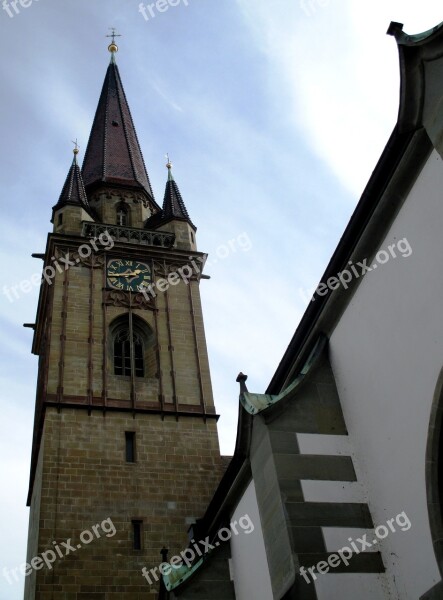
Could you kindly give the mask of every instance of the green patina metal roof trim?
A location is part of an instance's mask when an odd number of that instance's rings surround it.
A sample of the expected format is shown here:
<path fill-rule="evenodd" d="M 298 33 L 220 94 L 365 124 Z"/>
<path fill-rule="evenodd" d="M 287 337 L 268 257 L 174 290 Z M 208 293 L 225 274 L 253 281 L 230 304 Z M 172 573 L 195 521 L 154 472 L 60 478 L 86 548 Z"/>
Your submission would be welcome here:
<path fill-rule="evenodd" d="M 399 45 L 409 45 L 411 46 L 425 41 L 436 33 L 443 29 L 443 22 L 432 28 L 426 31 L 419 34 L 411 35 L 406 34 L 403 30 L 403 23 L 391 22 L 390 26 L 387 33 L 395 37 Z"/>
<path fill-rule="evenodd" d="M 322 354 L 328 340 L 326 336 L 322 334 L 318 339 L 306 362 L 302 368 L 299 374 L 295 379 L 283 392 L 278 395 L 260 394 L 255 394 L 245 391 L 241 391 L 240 396 L 240 401 L 245 410 L 253 416 L 276 404 L 298 388 Z"/>
<path fill-rule="evenodd" d="M 190 567 L 183 565 L 179 567 L 172 567 L 172 571 L 167 575 L 163 575 L 163 581 L 167 591 L 171 591 L 175 589 L 183 583 L 193 575 L 201 566 L 205 561 L 206 557 L 210 555 L 211 552 L 208 552 L 205 556 L 201 558 L 195 563 Z"/>

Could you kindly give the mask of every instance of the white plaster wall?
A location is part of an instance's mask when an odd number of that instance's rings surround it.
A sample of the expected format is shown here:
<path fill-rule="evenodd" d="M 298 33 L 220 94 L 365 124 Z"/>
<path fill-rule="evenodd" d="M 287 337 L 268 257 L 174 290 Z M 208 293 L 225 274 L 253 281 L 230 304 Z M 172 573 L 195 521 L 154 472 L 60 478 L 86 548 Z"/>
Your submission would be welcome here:
<path fill-rule="evenodd" d="M 302 480 L 301 483 L 304 500 L 307 502 L 314 502 L 363 503 L 367 502 L 367 494 L 361 482 L 322 481 L 308 480 Z"/>
<path fill-rule="evenodd" d="M 433 550 L 428 518 L 425 479 L 425 460 L 431 405 L 438 376 L 443 364 L 443 167 L 441 157 L 434 151 L 405 202 L 380 249 L 406 237 L 412 248 L 412 256 L 393 259 L 365 276 L 331 337 L 330 355 L 350 439 L 356 472 L 369 494 L 369 503 L 375 524 L 381 524 L 405 510 L 412 524 L 410 531 L 390 535 L 384 542 L 383 561 L 401 600 L 415 600 L 440 580 Z"/>
<path fill-rule="evenodd" d="M 315 480 L 302 480 L 301 483 L 304 499 L 306 502 L 336 502 L 365 503 L 367 500 L 367 494 L 362 482 L 321 481 Z M 304 434 L 296 433 L 299 449 L 301 454 L 310 455 L 343 456 L 351 456 L 353 453 L 349 437 L 345 435 L 334 435 Z"/>
<path fill-rule="evenodd" d="M 349 456 L 351 452 L 351 446 L 349 438 L 347 435 L 333 435 L 311 434 L 305 434 L 297 433 L 296 435 L 299 448 L 301 454 Z"/>
<path fill-rule="evenodd" d="M 319 600 L 350 600 L 356 598 L 360 600 L 386 600 L 393 597 L 389 593 L 390 583 L 385 574 L 362 574 L 356 573 L 337 574 L 332 567 L 326 575 L 317 574 L 317 578 L 314 584 Z M 367 491 L 362 481 L 352 482 L 301 480 L 304 500 L 308 502 L 366 503 L 368 496 Z M 355 452 L 349 436 L 337 435 L 302 434 L 297 433 L 297 441 L 302 454 L 314 455 L 353 456 Z M 323 527 L 322 531 L 327 552 L 334 553 L 344 547 L 350 547 L 350 543 L 354 542 L 359 551 L 363 547 L 360 541 L 365 534 L 370 542 L 375 538 L 374 531 L 365 529 L 336 527 Z M 370 548 L 365 548 L 364 552 L 377 552 L 381 550 L 379 541 Z"/>
<path fill-rule="evenodd" d="M 324 575 L 319 575 L 315 585 L 318 600 L 377 600 L 380 598 L 391 598 L 384 583 L 383 576 L 371 574 L 328 574 Z"/>
<path fill-rule="evenodd" d="M 273 596 L 265 548 L 258 507 L 254 482 L 252 480 L 232 515 L 231 523 L 240 520 L 240 525 L 236 527 L 240 534 L 232 536 L 231 541 L 232 563 L 231 563 L 234 581 L 236 600 L 273 600 Z M 254 527 L 253 531 L 247 535 L 241 528 L 241 518 L 247 514 Z M 245 532 L 251 528 L 245 526 Z"/>
<path fill-rule="evenodd" d="M 362 547 L 362 543 L 357 541 L 367 535 L 364 539 L 371 543 L 375 537 L 374 530 L 369 529 L 345 528 L 331 527 L 323 527 L 322 530 L 327 552 L 335 552 L 344 547 L 350 547 L 352 550 L 351 542 L 360 550 Z M 378 552 L 380 548 L 378 543 L 372 545 L 371 548 L 365 547 L 364 552 Z"/>

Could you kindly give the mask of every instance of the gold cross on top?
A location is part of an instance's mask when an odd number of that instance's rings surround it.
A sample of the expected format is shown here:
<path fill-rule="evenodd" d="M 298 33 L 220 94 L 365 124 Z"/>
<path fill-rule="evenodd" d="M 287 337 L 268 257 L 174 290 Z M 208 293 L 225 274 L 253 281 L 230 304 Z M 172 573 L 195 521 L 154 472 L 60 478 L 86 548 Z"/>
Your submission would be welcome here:
<path fill-rule="evenodd" d="M 112 27 L 113 28 L 109 28 L 112 32 L 112 34 L 105 36 L 112 39 L 112 43 L 115 44 L 115 38 L 118 37 L 122 37 L 122 35 L 116 33 L 116 28 Z"/>

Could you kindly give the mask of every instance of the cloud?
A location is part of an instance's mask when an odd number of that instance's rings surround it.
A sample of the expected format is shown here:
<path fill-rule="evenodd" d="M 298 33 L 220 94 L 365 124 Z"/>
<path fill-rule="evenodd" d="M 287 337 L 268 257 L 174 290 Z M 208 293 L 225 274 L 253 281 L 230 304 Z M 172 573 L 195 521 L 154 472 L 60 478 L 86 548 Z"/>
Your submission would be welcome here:
<path fill-rule="evenodd" d="M 287 2 L 279 1 L 270 3 L 265 0 L 237 0 L 257 44 L 269 62 L 270 79 L 279 92 L 285 94 L 288 102 L 287 109 L 295 128 L 298 128 L 320 160 L 325 162 L 356 199 L 360 196 L 396 122 L 398 106 L 398 58 L 394 40 L 385 34 L 390 20 L 406 18 L 415 27 L 430 27 L 441 18 L 441 7 L 438 2 L 430 2 L 425 15 L 422 7 L 414 2 L 391 2 L 388 7 L 372 3 L 365 5 L 348 0 L 328 2 L 323 8 L 314 0 L 310 3 L 315 9 L 308 18 L 300 3 L 289 7 Z"/>

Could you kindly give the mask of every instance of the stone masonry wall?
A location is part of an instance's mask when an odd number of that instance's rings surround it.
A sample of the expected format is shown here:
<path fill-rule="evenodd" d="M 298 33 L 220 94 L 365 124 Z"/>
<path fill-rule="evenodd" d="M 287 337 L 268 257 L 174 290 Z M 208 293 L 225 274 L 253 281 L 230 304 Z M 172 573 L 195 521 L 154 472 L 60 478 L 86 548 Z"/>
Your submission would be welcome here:
<path fill-rule="evenodd" d="M 176 419 L 138 413 L 134 418 L 127 413 L 93 411 L 91 415 L 84 409 L 62 408 L 60 412 L 48 407 L 44 426 L 42 488 L 38 555 L 55 545 L 70 539 L 74 547 L 82 545 L 69 555 L 56 560 L 52 569 L 42 568 L 36 572 L 36 600 L 155 600 L 158 592 L 146 582 L 141 573 L 143 566 L 150 570 L 161 562 L 160 551 L 164 544 L 170 551 L 169 557 L 179 552 L 187 546 L 186 531 L 193 519 L 202 516 L 224 470 L 220 456 L 215 420 L 202 421 L 201 417 Z M 89 544 L 82 543 L 81 533 L 110 518 L 117 532 L 109 537 L 99 529 L 100 539 L 95 535 Z M 133 550 L 131 519 L 143 519 L 143 550 Z M 136 463 L 127 463 L 125 455 L 125 431 L 133 431 L 136 435 Z M 34 494 L 34 503 L 40 494 Z"/>

